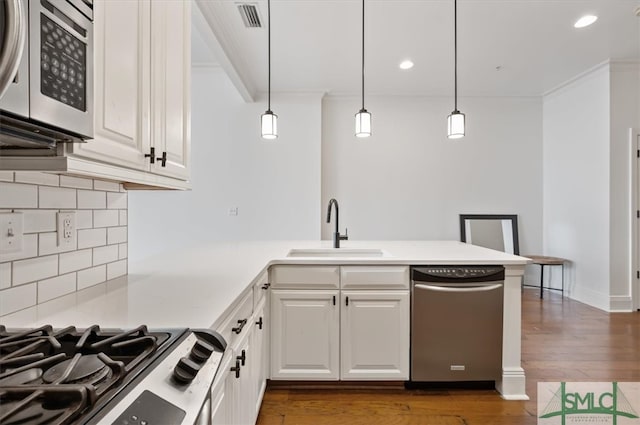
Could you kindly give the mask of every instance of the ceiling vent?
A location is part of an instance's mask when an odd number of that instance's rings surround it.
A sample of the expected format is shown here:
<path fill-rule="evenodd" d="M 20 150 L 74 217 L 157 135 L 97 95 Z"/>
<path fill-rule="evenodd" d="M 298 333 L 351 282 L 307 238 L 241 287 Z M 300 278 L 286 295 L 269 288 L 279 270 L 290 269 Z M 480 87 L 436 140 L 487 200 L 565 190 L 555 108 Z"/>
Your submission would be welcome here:
<path fill-rule="evenodd" d="M 238 9 L 246 28 L 261 28 L 262 26 L 260 17 L 258 11 L 257 4 L 252 4 L 247 3 L 243 4 L 238 4 Z"/>

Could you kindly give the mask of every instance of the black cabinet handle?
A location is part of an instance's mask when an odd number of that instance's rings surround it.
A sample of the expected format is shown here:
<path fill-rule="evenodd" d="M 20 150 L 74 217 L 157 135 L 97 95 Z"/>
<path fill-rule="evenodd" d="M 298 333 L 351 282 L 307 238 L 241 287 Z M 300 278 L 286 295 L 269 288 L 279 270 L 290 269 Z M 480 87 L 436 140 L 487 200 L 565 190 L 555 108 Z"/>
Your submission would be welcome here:
<path fill-rule="evenodd" d="M 256 325 L 258 325 L 260 330 L 262 330 L 263 326 L 263 319 L 264 318 L 260 317 L 258 322 L 256 322 Z"/>
<path fill-rule="evenodd" d="M 240 334 L 243 328 L 246 324 L 247 323 L 247 319 L 242 319 L 244 320 L 238 320 L 238 326 L 232 328 L 232 332 L 237 333 L 235 334 Z"/>
<path fill-rule="evenodd" d="M 349 304 L 349 298 L 350 297 L 346 296 L 346 306 L 350 305 Z"/>
<path fill-rule="evenodd" d="M 333 304 L 335 307 L 336 303 L 336 298 L 334 294 L 333 299 Z"/>
<path fill-rule="evenodd" d="M 242 366 L 245 366 L 246 358 L 246 351 L 243 349 L 241 352 L 241 356 L 238 356 L 236 357 L 237 361 L 241 361 Z"/>
<path fill-rule="evenodd" d="M 266 290 L 270 287 L 270 283 L 265 283 L 261 288 L 261 289 Z"/>
<path fill-rule="evenodd" d="M 230 371 L 235 372 L 235 376 L 236 378 L 240 378 L 240 368 L 241 370 L 240 364 L 240 360 L 236 358 L 236 362 L 235 367 L 232 367 L 231 366 Z"/>
<path fill-rule="evenodd" d="M 163 151 L 162 156 L 155 159 L 161 161 L 161 165 L 162 167 L 166 167 L 167 156 L 167 152 L 165 151 Z"/>
<path fill-rule="evenodd" d="M 154 164 L 156 159 L 155 154 L 155 148 L 153 147 L 150 148 L 150 153 L 143 156 L 146 158 L 150 158 L 150 163 L 153 164 Z"/>

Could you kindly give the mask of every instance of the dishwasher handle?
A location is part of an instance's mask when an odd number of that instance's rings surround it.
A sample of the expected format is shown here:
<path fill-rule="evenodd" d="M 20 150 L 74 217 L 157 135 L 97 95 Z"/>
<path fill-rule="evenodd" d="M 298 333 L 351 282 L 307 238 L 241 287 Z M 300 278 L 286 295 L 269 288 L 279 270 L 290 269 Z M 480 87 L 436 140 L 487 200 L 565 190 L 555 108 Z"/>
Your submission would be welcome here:
<path fill-rule="evenodd" d="M 457 293 L 480 292 L 496 290 L 501 288 L 502 284 L 481 285 L 470 287 L 457 287 L 449 286 L 427 285 L 422 284 L 414 283 L 414 287 L 420 289 L 424 289 L 439 292 L 450 292 Z"/>

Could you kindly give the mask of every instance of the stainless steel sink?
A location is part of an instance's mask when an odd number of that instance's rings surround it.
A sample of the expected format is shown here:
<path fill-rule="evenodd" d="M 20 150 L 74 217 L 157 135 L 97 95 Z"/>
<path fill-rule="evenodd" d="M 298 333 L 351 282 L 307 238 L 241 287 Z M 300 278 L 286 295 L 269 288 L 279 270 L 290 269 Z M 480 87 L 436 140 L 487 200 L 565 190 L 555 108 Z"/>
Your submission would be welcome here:
<path fill-rule="evenodd" d="M 368 258 L 375 257 L 386 257 L 390 256 L 387 252 L 381 249 L 367 248 L 312 248 L 306 249 L 292 249 L 288 252 L 287 257 L 338 257 L 342 258 L 347 257 L 353 257 L 360 258 L 364 257 Z"/>

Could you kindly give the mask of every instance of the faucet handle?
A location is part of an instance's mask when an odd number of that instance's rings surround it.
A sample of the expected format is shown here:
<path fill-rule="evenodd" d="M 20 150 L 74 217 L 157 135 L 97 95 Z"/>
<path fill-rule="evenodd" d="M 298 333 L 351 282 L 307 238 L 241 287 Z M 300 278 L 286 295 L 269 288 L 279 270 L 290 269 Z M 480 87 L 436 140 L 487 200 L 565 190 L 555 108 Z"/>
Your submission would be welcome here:
<path fill-rule="evenodd" d="M 345 227 L 345 233 L 344 235 L 340 235 L 340 239 L 343 240 L 348 240 L 348 228 Z"/>

